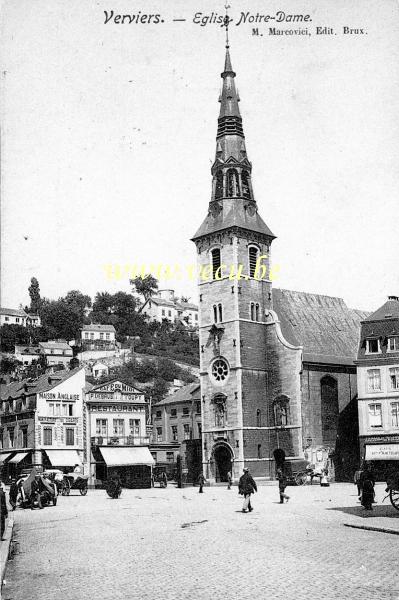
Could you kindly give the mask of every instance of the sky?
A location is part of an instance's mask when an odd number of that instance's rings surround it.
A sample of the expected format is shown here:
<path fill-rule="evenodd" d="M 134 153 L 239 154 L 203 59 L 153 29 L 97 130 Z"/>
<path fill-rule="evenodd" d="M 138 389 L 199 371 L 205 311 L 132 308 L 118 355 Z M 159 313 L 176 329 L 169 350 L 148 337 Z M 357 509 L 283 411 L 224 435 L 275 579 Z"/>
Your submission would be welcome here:
<path fill-rule="evenodd" d="M 76 288 L 93 297 L 97 291 L 130 291 L 129 278 L 133 266 L 180 265 L 183 272 L 196 262 L 195 246 L 190 240 L 206 215 L 211 191 L 211 167 L 215 154 L 215 141 L 224 55 L 224 33 L 218 23 L 194 23 L 207 16 L 224 14 L 224 5 L 204 0 L 146 1 L 2 0 L 2 70 L 2 223 L 1 306 L 16 308 L 29 302 L 27 290 L 32 276 L 38 277 L 42 296 L 57 298 Z M 269 1 L 231 1 L 230 51 L 240 97 L 247 152 L 253 166 L 253 186 L 260 214 L 276 236 L 271 249 L 276 287 L 342 297 L 350 307 L 374 311 L 391 294 L 399 295 L 398 191 L 399 187 L 399 6 L 396 0 L 337 0 Z M 308 23 L 276 22 L 237 25 L 242 13 L 276 15 L 276 11 L 310 16 Z M 197 300 L 196 282 L 188 276 L 160 281 L 160 285 Z M 161 15 L 159 23 L 104 22 L 112 10 L 114 15 Z M 268 35 L 271 26 L 287 30 L 307 27 L 311 35 Z M 363 29 L 364 34 L 343 34 L 343 27 Z M 333 29 L 331 33 L 316 35 L 316 27 Z M 263 35 L 251 35 L 255 25 Z"/>

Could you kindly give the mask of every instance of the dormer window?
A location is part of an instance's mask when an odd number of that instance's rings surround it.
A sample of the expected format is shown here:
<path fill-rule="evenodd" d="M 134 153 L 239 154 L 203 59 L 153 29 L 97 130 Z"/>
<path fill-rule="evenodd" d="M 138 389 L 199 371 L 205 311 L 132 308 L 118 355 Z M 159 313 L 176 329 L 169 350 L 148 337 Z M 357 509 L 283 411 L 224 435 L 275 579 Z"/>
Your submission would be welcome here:
<path fill-rule="evenodd" d="M 391 352 L 399 352 L 399 336 L 393 336 L 388 338 L 388 351 Z"/>
<path fill-rule="evenodd" d="M 366 339 L 366 353 L 369 354 L 376 354 L 381 352 L 380 343 L 379 339 L 377 338 Z"/>

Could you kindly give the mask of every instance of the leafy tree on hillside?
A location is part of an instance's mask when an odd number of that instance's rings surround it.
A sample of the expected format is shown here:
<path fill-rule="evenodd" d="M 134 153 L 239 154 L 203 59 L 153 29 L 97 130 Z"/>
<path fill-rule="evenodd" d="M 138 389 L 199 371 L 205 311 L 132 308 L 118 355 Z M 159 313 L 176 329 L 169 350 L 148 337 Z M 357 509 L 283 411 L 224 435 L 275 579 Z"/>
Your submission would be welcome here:
<path fill-rule="evenodd" d="M 39 313 L 40 309 L 41 303 L 40 289 L 38 280 L 34 276 L 31 279 L 31 284 L 28 289 L 29 294 L 30 298 L 30 312 L 35 314 Z"/>
<path fill-rule="evenodd" d="M 15 345 L 22 345 L 27 344 L 28 346 L 30 340 L 29 329 L 21 325 L 13 324 L 5 324 L 0 328 L 1 344 L 1 350 L 4 352 L 14 353 Z"/>
<path fill-rule="evenodd" d="M 42 304 L 41 313 L 42 325 L 47 329 L 55 333 L 54 337 L 64 339 L 68 341 L 79 337 L 80 331 L 84 321 L 84 317 L 78 305 L 67 303 L 62 297 L 58 300 L 50 300 L 44 299 Z"/>
<path fill-rule="evenodd" d="M 129 281 L 135 291 L 144 298 L 144 302 L 153 296 L 157 292 L 158 288 L 158 280 L 154 277 L 149 274 L 145 277 L 139 276 Z"/>

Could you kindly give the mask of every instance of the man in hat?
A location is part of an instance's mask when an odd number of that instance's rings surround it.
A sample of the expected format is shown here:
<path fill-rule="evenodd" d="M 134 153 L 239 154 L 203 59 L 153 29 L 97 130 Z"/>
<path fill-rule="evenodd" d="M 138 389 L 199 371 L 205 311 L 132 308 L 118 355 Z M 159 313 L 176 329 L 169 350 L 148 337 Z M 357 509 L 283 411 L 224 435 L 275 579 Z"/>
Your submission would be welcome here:
<path fill-rule="evenodd" d="M 0 514 L 1 534 L 0 539 L 3 540 L 3 537 L 5 529 L 5 522 L 8 515 L 8 511 L 7 507 L 6 498 L 5 492 L 4 492 L 2 487 L 0 485 Z"/>
<path fill-rule="evenodd" d="M 253 509 L 250 499 L 252 494 L 257 491 L 257 486 L 254 480 L 250 474 L 248 468 L 243 468 L 243 474 L 240 478 L 238 486 L 240 495 L 244 495 L 244 503 L 242 508 L 242 512 L 246 513 L 248 509 L 250 513 Z"/>

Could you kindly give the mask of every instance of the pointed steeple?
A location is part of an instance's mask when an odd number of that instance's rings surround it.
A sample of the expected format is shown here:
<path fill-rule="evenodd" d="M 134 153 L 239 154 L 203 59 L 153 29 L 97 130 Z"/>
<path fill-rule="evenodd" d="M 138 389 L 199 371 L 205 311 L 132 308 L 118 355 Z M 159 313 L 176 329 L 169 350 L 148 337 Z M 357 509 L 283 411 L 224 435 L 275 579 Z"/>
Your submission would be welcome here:
<path fill-rule="evenodd" d="M 270 241 L 275 237 L 260 217 L 254 197 L 251 176 L 252 166 L 247 156 L 245 144 L 245 139 L 239 107 L 239 97 L 235 83 L 236 74 L 233 70 L 229 49 L 228 32 L 229 17 L 226 15 L 224 22 L 226 29 L 226 49 L 224 71 L 220 74 L 223 80 L 221 93 L 219 98 L 220 108 L 216 141 L 216 154 L 212 169 L 213 180 L 212 193 L 208 214 L 199 230 L 195 233 L 194 240 L 204 236 L 223 230 L 237 227 L 264 236 Z"/>

